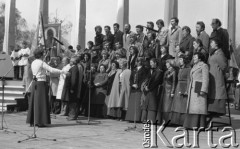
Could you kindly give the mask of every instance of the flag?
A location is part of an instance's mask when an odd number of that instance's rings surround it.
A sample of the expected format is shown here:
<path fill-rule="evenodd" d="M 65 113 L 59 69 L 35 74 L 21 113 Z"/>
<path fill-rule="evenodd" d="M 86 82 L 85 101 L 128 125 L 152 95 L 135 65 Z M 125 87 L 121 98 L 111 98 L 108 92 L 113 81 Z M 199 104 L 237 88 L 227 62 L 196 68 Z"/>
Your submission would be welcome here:
<path fill-rule="evenodd" d="M 33 55 L 33 53 L 38 47 L 42 47 L 45 46 L 44 30 L 43 21 L 41 13 L 40 13 L 36 30 L 32 44 L 31 49 L 31 55 Z"/>

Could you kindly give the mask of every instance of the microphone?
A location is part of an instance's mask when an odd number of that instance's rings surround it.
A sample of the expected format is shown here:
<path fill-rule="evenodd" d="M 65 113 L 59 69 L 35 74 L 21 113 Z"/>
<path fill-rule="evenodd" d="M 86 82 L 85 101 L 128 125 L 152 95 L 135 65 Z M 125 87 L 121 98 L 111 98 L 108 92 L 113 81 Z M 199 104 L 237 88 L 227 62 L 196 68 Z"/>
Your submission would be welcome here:
<path fill-rule="evenodd" d="M 53 39 L 57 42 L 62 45 L 64 45 L 62 42 L 57 39 L 58 38 L 53 37 Z"/>
<path fill-rule="evenodd" d="M 143 27 L 149 30 L 156 32 L 159 32 L 157 30 L 150 28 L 146 26 L 140 25 Z"/>
<path fill-rule="evenodd" d="M 6 58 L 0 58 L 0 60 L 6 60 Z"/>

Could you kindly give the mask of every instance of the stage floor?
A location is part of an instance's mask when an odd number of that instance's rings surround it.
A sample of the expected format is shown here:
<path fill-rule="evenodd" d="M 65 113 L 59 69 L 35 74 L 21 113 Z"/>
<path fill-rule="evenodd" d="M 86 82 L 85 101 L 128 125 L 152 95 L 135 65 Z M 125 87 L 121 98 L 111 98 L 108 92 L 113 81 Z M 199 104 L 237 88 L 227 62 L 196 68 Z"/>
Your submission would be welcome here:
<path fill-rule="evenodd" d="M 26 138 L 33 133 L 33 127 L 29 127 L 29 125 L 25 123 L 27 114 L 28 113 L 24 112 L 12 113 L 5 114 L 4 126 L 7 126 L 11 130 L 15 130 L 17 134 L 7 133 L 0 131 L 0 148 L 3 149 L 85 149 L 89 148 L 98 149 L 122 149 L 133 148 L 131 149 L 144 148 L 142 147 L 144 132 L 136 131 L 132 131 L 128 132 L 124 130 L 130 126 L 133 126 L 133 123 L 123 121 L 119 121 L 107 119 L 94 119 L 101 122 L 99 125 L 96 121 L 91 122 L 91 125 L 87 125 L 87 119 L 84 117 L 79 117 L 79 121 L 82 123 L 76 123 L 76 121 L 67 121 L 66 117 L 58 116 L 54 119 L 52 119 L 52 123 L 49 127 L 41 128 L 37 128 L 37 136 L 41 138 L 56 139 L 57 141 L 40 140 L 34 141 L 29 141 L 18 143 L 18 141 Z M 233 114 L 232 117 L 233 127 L 236 131 L 237 141 L 240 145 L 240 114 Z M 176 127 L 168 127 L 162 132 L 166 135 L 167 139 L 171 142 L 172 138 L 178 134 L 182 134 L 184 132 L 176 132 L 174 131 Z M 208 148 L 208 141 L 207 132 L 200 132 L 200 142 L 199 144 L 200 148 Z M 219 138 L 224 135 L 231 133 L 229 132 L 222 132 L 220 127 L 220 131 L 213 133 L 213 137 L 214 143 L 218 143 Z M 159 138 L 157 140 L 158 148 L 166 148 Z M 189 130 L 190 140 L 189 138 L 191 144 L 193 141 L 193 132 Z M 143 128 L 143 124 L 136 125 L 140 128 Z M 179 139 L 179 143 L 183 143 L 183 139 Z M 230 142 L 230 139 L 227 139 L 227 142 Z M 222 121 L 226 121 L 225 117 Z"/>

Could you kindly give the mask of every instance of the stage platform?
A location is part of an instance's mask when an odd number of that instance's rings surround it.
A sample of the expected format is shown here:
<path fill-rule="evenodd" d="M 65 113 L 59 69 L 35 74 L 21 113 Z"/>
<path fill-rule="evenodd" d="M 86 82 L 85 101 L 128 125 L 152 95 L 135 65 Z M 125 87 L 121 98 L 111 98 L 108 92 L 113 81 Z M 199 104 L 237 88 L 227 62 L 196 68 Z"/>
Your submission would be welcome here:
<path fill-rule="evenodd" d="M 66 117 L 58 116 L 54 119 L 52 119 L 52 124 L 50 127 L 42 128 L 37 128 L 37 136 L 42 138 L 57 139 L 57 141 L 48 141 L 44 140 L 38 141 L 30 141 L 18 143 L 18 141 L 26 138 L 33 133 L 33 127 L 30 127 L 25 123 L 26 119 L 26 112 L 20 112 L 16 113 L 10 113 L 5 115 L 4 127 L 6 123 L 9 128 L 17 132 L 16 134 L 8 133 L 10 134 L 5 134 L 4 132 L 0 132 L 0 148 L 3 149 L 88 149 L 140 149 L 144 147 L 142 147 L 144 132 L 139 132 L 133 131 L 129 132 L 123 131 L 130 126 L 134 124 L 123 121 L 121 121 L 106 119 L 94 119 L 101 122 L 100 124 L 95 122 L 91 125 L 87 125 L 87 119 L 84 117 L 79 117 L 79 121 L 82 123 L 76 123 L 76 121 L 67 121 Z M 240 117 L 239 112 L 237 115 L 233 113 L 232 117 L 233 127 L 236 129 L 237 143 L 240 143 Z M 201 132 L 199 142 L 200 148 L 208 149 L 207 132 Z M 171 142 L 172 137 L 178 134 L 182 134 L 182 132 L 178 133 L 174 131 L 176 127 L 167 127 L 163 132 Z M 229 132 L 225 132 L 223 133 L 220 128 L 219 132 L 213 132 L 213 139 L 214 143 L 218 143 L 219 138 L 224 135 L 231 133 Z M 166 148 L 158 138 L 158 148 Z M 189 131 L 190 137 L 190 142 L 193 141 L 192 137 L 193 133 L 192 131 Z M 136 125 L 140 128 L 144 127 L 143 124 Z M 184 141 L 180 139 L 180 144 Z M 228 119 L 222 119 L 225 121 Z M 229 139 L 226 141 L 229 142 Z"/>

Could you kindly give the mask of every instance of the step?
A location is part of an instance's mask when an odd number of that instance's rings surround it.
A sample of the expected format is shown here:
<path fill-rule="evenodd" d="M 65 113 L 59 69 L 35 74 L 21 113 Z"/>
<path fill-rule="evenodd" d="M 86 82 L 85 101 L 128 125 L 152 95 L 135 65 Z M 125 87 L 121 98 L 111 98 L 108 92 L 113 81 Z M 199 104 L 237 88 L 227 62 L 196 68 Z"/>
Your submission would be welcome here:
<path fill-rule="evenodd" d="M 22 94 L 4 94 L 4 99 L 11 99 L 20 98 L 24 98 L 23 92 Z M 2 93 L 0 93 L 0 101 L 2 98 Z"/>
<path fill-rule="evenodd" d="M 7 106 L 10 106 L 8 105 L 12 106 L 16 106 L 16 103 L 4 103 L 3 106 L 3 111 L 6 112 L 7 108 Z M 0 103 L 0 114 L 2 111 L 2 103 Z"/>
<path fill-rule="evenodd" d="M 6 90 L 11 91 L 20 91 L 24 92 L 25 90 L 26 89 L 22 86 L 14 86 L 9 85 L 5 86 L 5 91 L 8 91 Z M 0 91 L 2 91 L 2 86 L 0 86 Z"/>
<path fill-rule="evenodd" d="M 19 81 L 17 80 L 6 80 L 5 83 L 5 85 L 18 86 L 22 86 L 23 84 L 23 83 L 20 79 Z M 0 86 L 2 86 L 2 82 L 0 80 Z"/>
<path fill-rule="evenodd" d="M 12 91 L 6 90 L 5 89 L 4 94 L 11 94 L 22 95 L 24 93 L 21 91 Z M 0 95 L 1 94 L 4 92 L 0 91 Z"/>

